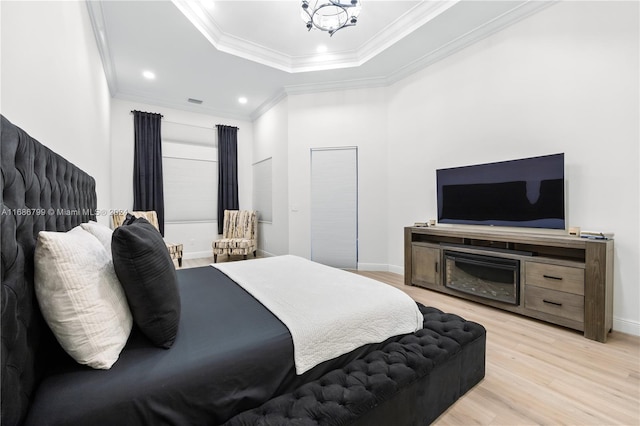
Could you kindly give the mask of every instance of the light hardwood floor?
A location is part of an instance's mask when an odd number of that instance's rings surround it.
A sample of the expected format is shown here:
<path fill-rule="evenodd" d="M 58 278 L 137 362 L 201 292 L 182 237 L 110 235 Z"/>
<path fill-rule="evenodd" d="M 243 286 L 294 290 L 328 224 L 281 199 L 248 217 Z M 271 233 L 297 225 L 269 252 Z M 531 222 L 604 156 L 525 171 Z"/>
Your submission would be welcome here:
<path fill-rule="evenodd" d="M 356 272 L 396 287 L 404 291 L 417 301 L 480 323 L 487 329 L 486 377 L 437 419 L 436 425 L 530 425 L 537 424 L 552 425 L 640 425 L 640 338 L 613 331 L 605 344 L 585 339 L 580 333 L 421 288 L 405 286 L 402 275 L 386 272 Z M 213 258 L 184 260 L 184 267 L 202 266 L 213 262 Z M 227 261 L 223 256 L 219 261 Z"/>

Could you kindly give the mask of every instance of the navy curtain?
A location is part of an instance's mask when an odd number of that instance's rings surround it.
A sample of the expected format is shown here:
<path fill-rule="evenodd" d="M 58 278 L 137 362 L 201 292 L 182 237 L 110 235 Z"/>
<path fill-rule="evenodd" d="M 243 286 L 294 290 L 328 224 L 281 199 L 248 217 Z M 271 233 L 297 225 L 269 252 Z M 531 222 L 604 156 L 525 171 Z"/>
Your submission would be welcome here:
<path fill-rule="evenodd" d="M 164 211 L 161 136 L 161 123 L 162 115 L 158 114 L 138 111 L 133 111 L 134 117 L 134 183 L 134 198 L 133 211 L 156 211 L 161 234 L 164 235 Z"/>
<path fill-rule="evenodd" d="M 238 177 L 237 154 L 237 134 L 238 128 L 229 126 L 217 125 L 218 141 L 218 167 L 219 171 L 218 186 L 218 210 L 217 214 L 218 230 L 218 234 L 222 234 L 223 230 L 223 226 L 224 210 L 239 210 L 238 193 Z"/>

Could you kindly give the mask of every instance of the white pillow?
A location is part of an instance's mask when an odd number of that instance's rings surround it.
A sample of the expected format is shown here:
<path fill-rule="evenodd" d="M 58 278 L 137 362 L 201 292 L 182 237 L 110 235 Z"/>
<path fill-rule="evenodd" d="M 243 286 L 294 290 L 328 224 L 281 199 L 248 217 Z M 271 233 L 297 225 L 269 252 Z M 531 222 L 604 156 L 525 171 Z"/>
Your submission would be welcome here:
<path fill-rule="evenodd" d="M 81 224 L 82 229 L 88 232 L 98 239 L 104 247 L 107 252 L 110 259 L 112 258 L 111 245 L 113 230 L 106 226 L 98 223 L 94 221 L 89 222 Z"/>
<path fill-rule="evenodd" d="M 78 226 L 67 233 L 40 231 L 35 250 L 35 290 L 38 302 L 45 319 L 58 341 L 68 354 L 79 363 L 98 369 L 109 369 L 117 360 L 121 351 L 126 343 L 132 328 L 132 318 L 124 292 L 115 274 L 112 262 L 105 249 L 98 239 Z"/>

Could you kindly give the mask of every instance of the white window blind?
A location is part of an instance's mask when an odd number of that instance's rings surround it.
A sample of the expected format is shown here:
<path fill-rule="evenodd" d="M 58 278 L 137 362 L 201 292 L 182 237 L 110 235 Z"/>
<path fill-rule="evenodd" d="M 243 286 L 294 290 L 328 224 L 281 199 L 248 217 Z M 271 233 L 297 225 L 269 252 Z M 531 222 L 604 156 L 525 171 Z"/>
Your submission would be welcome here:
<path fill-rule="evenodd" d="M 258 211 L 258 215 L 259 221 L 271 223 L 273 219 L 272 214 L 272 157 L 253 164 L 253 203 L 254 209 Z"/>
<path fill-rule="evenodd" d="M 208 222 L 215 221 L 217 217 L 217 196 L 218 174 L 216 136 L 215 129 L 178 123 L 163 122 L 162 133 L 164 196 L 165 212 L 165 222 Z"/>
<path fill-rule="evenodd" d="M 167 157 L 163 157 L 165 220 L 169 222 L 212 221 L 216 219 L 217 213 L 217 163 L 212 161 Z"/>
<path fill-rule="evenodd" d="M 312 260 L 331 266 L 347 269 L 357 269 L 357 147 L 349 148 L 323 149 L 311 149 L 311 256 Z"/>

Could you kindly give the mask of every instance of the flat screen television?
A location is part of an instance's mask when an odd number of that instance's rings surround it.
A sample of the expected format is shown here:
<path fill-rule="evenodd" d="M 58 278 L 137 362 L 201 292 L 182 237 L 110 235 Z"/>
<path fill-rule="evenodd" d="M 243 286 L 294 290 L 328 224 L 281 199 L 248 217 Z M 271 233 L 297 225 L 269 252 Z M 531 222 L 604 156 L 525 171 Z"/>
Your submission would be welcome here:
<path fill-rule="evenodd" d="M 554 229 L 565 229 L 565 206 L 564 153 L 550 155 L 436 170 L 438 223 L 450 224 L 481 225 Z"/>

